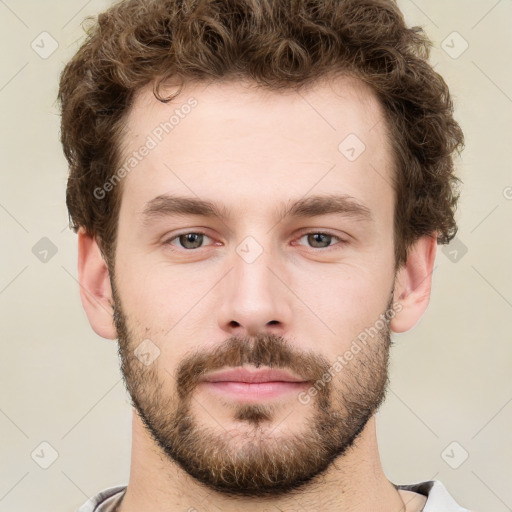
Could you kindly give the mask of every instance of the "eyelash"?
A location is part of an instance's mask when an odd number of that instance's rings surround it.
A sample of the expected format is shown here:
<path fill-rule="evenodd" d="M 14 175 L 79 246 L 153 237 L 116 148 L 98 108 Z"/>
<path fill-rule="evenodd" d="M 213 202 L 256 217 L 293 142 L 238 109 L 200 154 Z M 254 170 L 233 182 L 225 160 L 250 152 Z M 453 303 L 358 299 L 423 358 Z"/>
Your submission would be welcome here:
<path fill-rule="evenodd" d="M 326 231 L 309 231 L 301 234 L 298 240 L 299 240 L 308 235 L 317 234 L 325 235 L 333 238 L 334 239 L 338 240 L 338 244 L 334 244 L 324 248 L 320 248 L 310 247 L 310 249 L 317 250 L 325 252 L 330 250 L 338 245 L 344 245 L 348 243 L 347 241 L 338 236 L 333 234 Z M 188 231 L 175 235 L 164 242 L 165 245 L 174 245 L 170 243 L 177 239 L 178 239 L 182 236 L 190 234 L 196 234 L 205 236 L 211 239 L 205 232 L 199 231 Z M 178 249 L 185 251 L 196 251 L 204 247 L 200 247 L 195 249 L 190 249 L 179 247 Z"/>

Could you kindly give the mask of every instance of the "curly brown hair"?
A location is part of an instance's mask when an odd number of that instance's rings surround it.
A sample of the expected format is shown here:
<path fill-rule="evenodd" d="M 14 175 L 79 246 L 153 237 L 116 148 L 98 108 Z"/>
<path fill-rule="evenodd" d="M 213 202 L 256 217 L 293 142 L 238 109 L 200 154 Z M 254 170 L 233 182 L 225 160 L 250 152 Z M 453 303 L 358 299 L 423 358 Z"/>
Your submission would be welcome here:
<path fill-rule="evenodd" d="M 435 236 L 438 243 L 446 244 L 456 235 L 457 228 L 454 216 L 459 196 L 457 186 L 460 181 L 454 174 L 453 153 L 464 148 L 463 132 L 453 117 L 453 105 L 446 81 L 427 63 L 432 44 L 421 27 L 408 28 L 395 0 L 124 0 L 100 14 L 89 29 L 86 40 L 61 73 L 59 93 L 62 111 L 61 140 L 70 168 L 66 199 L 73 230 L 83 227 L 88 234 L 96 237 L 109 268 L 113 270 L 121 186 L 99 200 L 94 192 L 112 177 L 119 165 L 124 123 L 136 92 L 147 84 L 153 84 L 154 95 L 161 101 L 169 101 L 181 91 L 167 97 L 161 95 L 163 82 L 177 78 L 181 83 L 231 79 L 247 79 L 269 90 L 298 89 L 338 73 L 356 77 L 370 85 L 383 105 L 395 164 L 393 183 L 395 193 L 394 240 L 396 270 L 405 263 L 410 246 L 422 235 Z"/>

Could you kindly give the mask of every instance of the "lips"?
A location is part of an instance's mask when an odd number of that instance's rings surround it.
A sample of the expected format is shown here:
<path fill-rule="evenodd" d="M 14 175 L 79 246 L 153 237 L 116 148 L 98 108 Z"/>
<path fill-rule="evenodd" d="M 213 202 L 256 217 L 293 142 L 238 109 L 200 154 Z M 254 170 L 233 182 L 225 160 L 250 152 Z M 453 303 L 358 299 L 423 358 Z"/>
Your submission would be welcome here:
<path fill-rule="evenodd" d="M 237 382 L 253 384 L 257 383 L 278 382 L 300 383 L 307 382 L 303 379 L 299 378 L 284 370 L 268 368 L 251 370 L 240 367 L 237 368 L 210 373 L 203 378 L 202 381 L 211 383 L 222 382 Z"/>
<path fill-rule="evenodd" d="M 255 403 L 292 395 L 309 385 L 308 381 L 298 377 L 287 371 L 273 368 L 250 369 L 242 367 L 237 367 L 210 373 L 201 380 L 205 390 L 225 399 L 231 399 L 241 403 Z"/>

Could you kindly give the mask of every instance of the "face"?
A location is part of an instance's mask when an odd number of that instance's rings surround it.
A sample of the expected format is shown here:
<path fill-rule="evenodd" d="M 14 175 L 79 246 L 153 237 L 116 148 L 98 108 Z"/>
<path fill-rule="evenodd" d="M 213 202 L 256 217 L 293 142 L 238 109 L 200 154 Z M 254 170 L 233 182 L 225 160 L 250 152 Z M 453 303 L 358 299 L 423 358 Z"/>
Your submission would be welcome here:
<path fill-rule="evenodd" d="M 346 77 L 335 83 L 319 85 L 306 92 L 268 93 L 241 83 L 190 84 L 168 105 L 155 100 L 149 88 L 139 93 L 128 119 L 124 150 L 126 159 L 136 158 L 123 180 L 114 273 L 111 278 L 123 374 L 136 411 L 158 449 L 192 477 L 220 493 L 251 496 L 277 495 L 295 489 L 324 473 L 335 460 L 343 457 L 381 404 L 386 389 L 394 276 L 392 164 L 381 107 L 368 88 Z"/>

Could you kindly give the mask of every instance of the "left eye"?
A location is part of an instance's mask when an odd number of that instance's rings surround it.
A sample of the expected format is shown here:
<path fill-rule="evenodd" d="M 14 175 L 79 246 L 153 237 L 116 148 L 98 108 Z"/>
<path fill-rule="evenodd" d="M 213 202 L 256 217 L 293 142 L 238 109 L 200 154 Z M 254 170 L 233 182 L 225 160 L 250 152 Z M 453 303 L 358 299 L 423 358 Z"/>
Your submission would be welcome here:
<path fill-rule="evenodd" d="M 330 242 L 334 240 L 333 239 L 339 242 L 343 242 L 343 240 L 337 236 L 326 233 L 318 232 L 312 232 L 306 234 L 302 236 L 299 240 L 306 238 L 308 243 L 314 248 L 326 248 L 332 245 Z"/>

